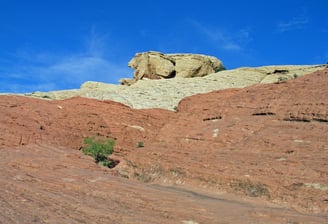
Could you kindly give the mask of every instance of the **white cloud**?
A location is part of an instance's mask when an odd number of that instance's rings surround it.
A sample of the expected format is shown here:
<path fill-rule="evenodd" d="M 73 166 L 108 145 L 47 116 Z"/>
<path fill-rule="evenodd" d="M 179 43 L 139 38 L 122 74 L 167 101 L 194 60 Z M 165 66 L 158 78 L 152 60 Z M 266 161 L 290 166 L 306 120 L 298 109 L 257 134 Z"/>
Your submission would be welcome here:
<path fill-rule="evenodd" d="M 6 92 L 22 92 L 45 91 L 73 88 L 78 88 L 84 81 L 98 81 L 110 83 L 117 83 L 120 78 L 129 76 L 130 70 L 119 65 L 114 65 L 102 58 L 92 57 L 70 56 L 52 64 L 40 66 L 34 65 L 14 68 L 18 72 L 5 71 L 1 71 L 0 80 L 1 85 L 0 92 L 3 92 L 3 89 L 6 89 Z"/>
<path fill-rule="evenodd" d="M 53 83 L 49 83 L 31 84 L 26 85 L 28 84 L 18 83 L 6 83 L 6 91 L 0 91 L 0 92 L 9 93 L 31 93 L 35 91 L 43 90 L 56 89 L 56 85 Z"/>
<path fill-rule="evenodd" d="M 107 34 L 101 34 L 97 32 L 96 33 L 96 28 L 93 26 L 91 29 L 90 35 L 86 38 L 86 49 L 88 53 L 89 54 L 96 57 L 102 57 L 106 54 L 108 42 Z"/>
<path fill-rule="evenodd" d="M 223 45 L 223 49 L 228 50 L 233 50 L 237 51 L 242 50 L 241 46 L 235 43 L 229 42 L 230 43 L 226 43 Z"/>
<path fill-rule="evenodd" d="M 69 82 L 74 83 L 80 83 L 87 80 L 102 80 L 105 82 L 113 82 L 115 78 L 125 75 L 128 69 L 118 65 L 114 65 L 105 59 L 101 57 L 87 56 L 83 56 L 75 55 L 70 57 L 65 58 L 60 61 L 45 68 L 41 68 L 40 71 L 53 77 L 52 79 L 64 79 Z"/>
<path fill-rule="evenodd" d="M 241 51 L 244 49 L 244 45 L 248 43 L 248 42 L 252 40 L 249 29 L 242 29 L 236 32 L 228 32 L 222 29 L 216 28 L 208 28 L 210 27 L 204 25 L 199 22 L 195 21 L 192 20 L 191 23 L 197 30 L 200 33 L 205 36 L 211 41 L 219 48 L 230 51 Z"/>
<path fill-rule="evenodd" d="M 328 52 L 327 50 L 323 50 L 321 55 L 319 55 L 315 56 L 312 62 L 314 64 L 328 64 Z"/>
<path fill-rule="evenodd" d="M 300 15 L 302 16 L 296 16 L 294 17 L 290 20 L 286 22 L 280 22 L 277 26 L 277 31 L 283 33 L 283 32 L 287 32 L 293 30 L 299 30 L 304 29 L 309 22 L 309 18 L 305 15 Z"/>
<path fill-rule="evenodd" d="M 44 91 L 57 90 L 71 88 L 78 88 L 84 81 L 99 81 L 111 83 L 116 83 L 121 77 L 128 77 L 131 72 L 126 63 L 122 64 L 115 64 L 106 59 L 107 44 L 105 35 L 99 35 L 92 29 L 91 34 L 87 39 L 85 45 L 80 52 L 74 52 L 69 55 L 63 55 L 59 53 L 37 52 L 22 50 L 17 51 L 14 58 L 18 59 L 19 63 L 12 62 L 6 64 L 6 68 L 0 68 L 0 84 L 2 85 L 1 92 L 5 89 L 9 92 L 23 92 Z"/>

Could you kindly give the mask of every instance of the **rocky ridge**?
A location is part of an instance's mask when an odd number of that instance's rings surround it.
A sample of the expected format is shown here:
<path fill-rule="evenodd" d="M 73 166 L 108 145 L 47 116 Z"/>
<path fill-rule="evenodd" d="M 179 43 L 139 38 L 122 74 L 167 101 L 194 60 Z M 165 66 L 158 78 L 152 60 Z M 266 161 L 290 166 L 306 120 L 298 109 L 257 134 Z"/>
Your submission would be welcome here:
<path fill-rule="evenodd" d="M 103 100 L 111 100 L 122 103 L 132 108 L 138 109 L 155 108 L 174 110 L 182 99 L 192 95 L 230 88 L 241 88 L 256 84 L 273 83 L 292 79 L 320 70 L 324 69 L 327 65 L 311 65 L 305 66 L 266 66 L 253 68 L 249 67 L 220 71 L 203 77 L 185 78 L 161 79 L 155 80 L 143 79 L 130 86 L 109 84 L 96 82 L 87 82 L 82 85 L 80 89 L 72 90 L 48 92 L 36 92 L 26 95 L 43 99 L 65 99 L 76 96 L 80 96 L 85 97 Z"/>
<path fill-rule="evenodd" d="M 0 193 L 0 223 L 107 223 L 247 223 L 325 223 L 328 219 L 328 166 L 327 162 L 328 148 L 328 91 L 328 69 L 287 81 L 282 79 L 276 84 L 265 84 L 216 91 L 187 97 L 180 101 L 175 112 L 159 109 L 146 109 L 136 110 L 117 102 L 76 97 L 62 100 L 42 100 L 29 97 L 9 95 L 0 96 L 0 156 L 0 183 L 3 189 Z M 96 164 L 79 150 L 84 138 L 89 136 L 100 138 L 115 138 L 116 144 L 112 158 L 120 162 L 111 170 Z M 142 142 L 144 147 L 138 147 L 138 142 Z M 274 75 L 283 71 L 275 71 Z"/>

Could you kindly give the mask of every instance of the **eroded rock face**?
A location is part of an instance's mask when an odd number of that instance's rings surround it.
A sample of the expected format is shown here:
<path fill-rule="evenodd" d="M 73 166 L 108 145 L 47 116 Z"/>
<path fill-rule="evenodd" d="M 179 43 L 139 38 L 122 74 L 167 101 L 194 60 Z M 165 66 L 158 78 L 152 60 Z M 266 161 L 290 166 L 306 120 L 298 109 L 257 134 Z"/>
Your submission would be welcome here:
<path fill-rule="evenodd" d="M 242 88 L 256 84 L 263 84 L 279 82 L 279 80 L 295 79 L 304 75 L 320 70 L 324 69 L 326 65 L 295 65 L 293 66 L 279 66 L 247 67 L 217 72 L 203 77 L 163 79 L 158 80 L 142 79 L 137 82 L 133 79 L 131 79 L 135 84 L 130 86 L 126 85 L 118 85 L 95 82 L 87 82 L 82 85 L 80 89 L 74 90 L 47 92 L 36 92 L 27 95 L 43 99 L 66 99 L 75 96 L 80 96 L 89 98 L 93 98 L 101 100 L 111 100 L 122 103 L 136 109 L 155 108 L 160 108 L 172 110 L 178 105 L 179 101 L 188 96 L 219 90 L 230 88 Z"/>
<path fill-rule="evenodd" d="M 175 65 L 176 77 L 186 78 L 193 77 L 202 77 L 212 73 L 214 73 L 225 69 L 221 61 L 216 58 L 217 57 L 203 55 L 193 54 L 170 54 L 172 55 L 168 55 L 175 60 Z"/>
<path fill-rule="evenodd" d="M 138 80 L 145 78 L 152 79 L 170 78 L 179 77 L 185 78 L 196 77 L 202 77 L 207 75 L 224 69 L 222 62 L 215 57 L 197 54 L 165 54 L 158 52 L 150 51 L 136 54 L 134 58 L 128 63 L 128 66 L 134 69 L 134 76 L 133 80 L 125 79 L 120 80 L 121 84 L 127 85 L 131 84 Z"/>
<path fill-rule="evenodd" d="M 219 223 L 223 221 L 230 223 L 326 223 L 328 211 L 327 205 L 328 179 L 327 157 L 328 153 L 328 100 L 327 96 L 328 74 L 327 69 L 288 81 L 264 85 L 255 85 L 244 88 L 232 88 L 184 98 L 179 104 L 176 112 L 159 109 L 136 110 L 119 103 L 78 97 L 62 100 L 43 100 L 19 96 L 0 96 L 0 158 L 0 182 L 3 189 L 0 193 L 0 223 L 153 223 Z M 93 159 L 79 151 L 84 137 L 116 138 L 114 153 L 111 158 L 121 161 L 116 167 L 110 170 L 94 163 Z M 101 84 L 87 83 L 83 88 L 95 90 L 103 88 Z M 276 72 L 262 68 L 269 77 L 284 70 L 275 68 Z M 146 80 L 130 87 L 119 86 L 123 88 L 136 88 Z M 139 141 L 145 146 L 138 148 Z"/>
<path fill-rule="evenodd" d="M 147 53 L 142 53 L 136 54 L 134 58 L 127 65 L 135 70 L 134 75 L 134 79 L 138 80 L 144 78 L 154 79 L 165 78 L 169 78 L 175 76 L 174 74 L 175 68 L 175 61 L 168 56 L 158 52 L 145 52 Z"/>

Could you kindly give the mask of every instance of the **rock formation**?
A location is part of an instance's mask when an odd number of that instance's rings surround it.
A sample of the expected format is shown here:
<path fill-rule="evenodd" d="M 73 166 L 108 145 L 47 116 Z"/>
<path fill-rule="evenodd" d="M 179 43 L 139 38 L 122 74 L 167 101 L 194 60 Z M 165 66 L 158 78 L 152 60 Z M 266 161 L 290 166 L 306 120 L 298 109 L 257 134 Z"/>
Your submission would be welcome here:
<path fill-rule="evenodd" d="M 136 109 L 155 108 L 160 108 L 172 110 L 178 105 L 179 101 L 188 96 L 203 93 L 230 88 L 241 88 L 260 83 L 273 83 L 277 82 L 281 79 L 294 79 L 313 72 L 324 69 L 325 65 L 303 65 L 299 66 L 279 66 L 247 67 L 229 70 L 225 70 L 202 77 L 188 78 L 178 78 L 153 80 L 143 79 L 130 86 L 109 84 L 96 82 L 87 82 L 82 85 L 80 89 L 74 90 L 47 92 L 37 92 L 28 95 L 35 97 L 46 99 L 65 99 L 75 96 L 79 96 L 104 100 L 111 100 L 122 103 Z"/>
<path fill-rule="evenodd" d="M 214 57 L 198 54 L 164 54 L 159 52 L 149 51 L 150 52 L 137 53 L 133 59 L 128 63 L 128 66 L 134 69 L 134 79 L 121 79 L 120 82 L 125 85 L 129 85 L 135 82 L 144 78 L 153 79 L 169 78 L 180 77 L 185 78 L 198 77 L 202 77 L 212 73 L 224 70 L 224 67 L 221 61 Z"/>
<path fill-rule="evenodd" d="M 181 100 L 176 112 L 159 109 L 136 110 L 119 103 L 78 97 L 62 100 L 44 100 L 20 96 L 0 96 L 0 185 L 0 223 L 194 223 L 300 223 L 327 223 L 328 213 L 328 168 L 327 164 L 328 150 L 328 68 L 308 75 L 277 84 L 254 85 L 244 88 L 235 88 L 194 95 Z M 115 138 L 115 144 L 113 158 L 121 161 L 115 168 L 109 169 L 95 163 L 93 159 L 79 151 L 85 137 L 90 136 L 101 138 Z M 262 68 L 262 72 L 268 76 L 284 73 L 283 68 L 267 69 Z M 88 83 L 83 86 L 96 92 L 104 87 L 100 84 Z M 250 78 L 261 80 L 267 76 L 255 72 L 241 82 L 245 83 Z M 241 79 L 231 74 L 225 78 L 234 82 Z M 136 147 L 140 141 L 144 144 L 143 148 Z M 129 87 L 123 89 L 136 88 L 133 84 Z"/>

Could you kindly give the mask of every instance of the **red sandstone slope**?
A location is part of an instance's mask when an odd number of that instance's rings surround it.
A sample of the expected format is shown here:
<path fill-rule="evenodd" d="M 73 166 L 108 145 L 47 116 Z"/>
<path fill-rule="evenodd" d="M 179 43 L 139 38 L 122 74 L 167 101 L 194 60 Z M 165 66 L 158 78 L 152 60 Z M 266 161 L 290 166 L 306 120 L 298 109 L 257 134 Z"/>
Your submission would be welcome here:
<path fill-rule="evenodd" d="M 327 219 L 328 207 L 328 97 L 328 69 L 284 83 L 254 86 L 242 89 L 231 89 L 188 97 L 181 101 L 177 113 L 163 110 L 133 110 L 116 102 L 76 98 L 60 101 L 47 101 L 15 96 L 0 96 L 0 150 L 2 158 L 8 158 L 1 161 L 1 183 L 5 190 L 1 193 L 0 222 L 24 223 L 24 215 L 37 223 L 52 222 L 62 214 L 69 223 L 77 223 L 83 220 L 87 223 L 111 220 L 115 222 L 133 223 L 133 220 L 156 223 L 179 223 L 190 219 L 203 223 L 218 223 L 223 214 L 227 216 L 221 223 L 253 223 L 261 218 L 264 223 L 281 223 L 294 221 L 298 223 L 319 223 Z M 280 206 L 293 208 L 301 212 L 317 213 L 318 215 L 306 216 L 283 209 L 283 216 L 273 209 L 267 208 L 259 209 L 259 205 L 249 204 L 240 207 L 237 202 L 230 207 L 225 203 L 216 203 L 208 196 L 196 197 L 168 188 L 142 184 L 123 178 L 136 179 L 140 181 L 192 189 L 197 192 L 205 191 L 208 195 L 227 192 L 238 195 L 239 199 L 256 198 L 262 203 L 270 201 Z M 85 136 L 111 137 L 116 139 L 115 156 L 122 162 L 112 170 L 107 170 L 96 165 L 78 150 Z M 239 219 L 232 211 L 232 207 L 250 219 Z M 99 183 L 92 185 L 93 177 L 99 177 Z M 44 211 L 35 209 L 46 205 L 50 208 Z M 137 142 L 143 142 L 145 147 L 137 148 Z M 125 213 L 112 203 L 130 212 Z M 218 211 L 223 209 L 229 207 L 225 214 Z M 77 206 L 69 204 L 72 199 Z M 124 177 L 116 178 L 115 173 Z M 180 203 L 174 202 L 178 196 Z M 200 202 L 196 206 L 191 201 Z M 190 210 L 185 211 L 186 206 L 190 206 Z M 124 194 L 119 189 L 130 193 Z M 101 214 L 108 211 L 108 216 Z M 35 196 L 34 191 L 40 196 Z"/>
<path fill-rule="evenodd" d="M 154 138 L 156 132 L 173 113 L 171 112 L 159 110 L 149 110 L 146 112 L 134 110 L 122 104 L 110 101 L 101 101 L 90 99 L 77 97 L 60 101 L 46 101 L 37 99 L 18 96 L 0 96 L 1 115 L 0 120 L 1 125 L 0 130 L 2 134 L 0 137 L 0 146 L 14 146 L 30 144 L 48 144 L 58 146 L 62 146 L 77 149 L 80 147 L 84 137 L 89 136 L 108 137 L 117 138 L 118 149 L 122 146 L 135 146 L 138 140 L 142 141 L 145 138 Z M 137 127 L 144 126 L 145 123 L 148 129 L 141 133 Z"/>
<path fill-rule="evenodd" d="M 253 86 L 248 88 L 226 90 L 193 96 L 185 99 L 180 103 L 177 115 L 166 123 L 158 135 L 155 141 L 141 152 L 132 152 L 126 157 L 127 163 L 126 170 L 133 169 L 138 179 L 141 175 L 146 181 L 151 181 L 201 186 L 214 190 L 231 192 L 252 197 L 259 197 L 282 204 L 287 204 L 296 209 L 312 212 L 328 212 L 328 69 L 319 72 L 285 83 Z"/>

